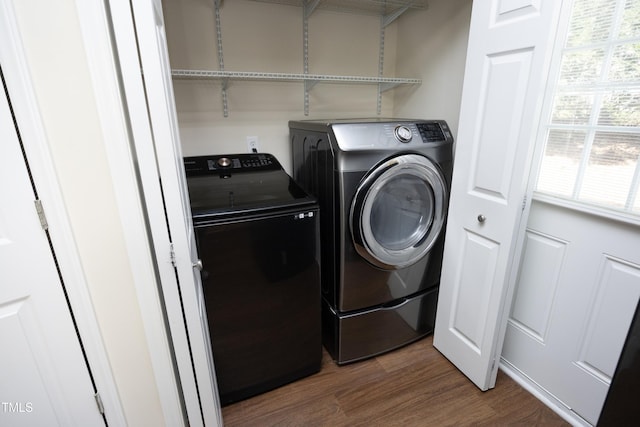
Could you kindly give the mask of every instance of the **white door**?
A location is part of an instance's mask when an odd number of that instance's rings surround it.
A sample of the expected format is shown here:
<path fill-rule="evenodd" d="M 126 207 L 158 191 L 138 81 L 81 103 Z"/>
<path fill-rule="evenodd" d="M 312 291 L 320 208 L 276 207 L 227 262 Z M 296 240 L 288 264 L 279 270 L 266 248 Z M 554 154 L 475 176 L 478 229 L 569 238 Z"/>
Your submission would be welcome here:
<path fill-rule="evenodd" d="M 473 5 L 450 204 L 434 339 L 434 346 L 448 358 L 481 389 L 485 390 L 494 386 L 506 322 L 505 309 L 510 307 L 511 292 L 523 230 L 524 204 L 541 98 L 544 87 L 561 4 L 558 0 L 494 0 L 490 1 L 475 1 Z"/>
<path fill-rule="evenodd" d="M 172 261 L 179 283 L 179 298 L 182 305 L 179 319 L 169 319 L 173 334 L 179 331 L 174 330 L 184 318 L 189 342 L 178 348 L 179 342 L 174 341 L 183 388 L 187 414 L 190 425 L 202 425 L 213 426 L 222 424 L 220 405 L 218 396 L 206 314 L 198 264 L 195 236 L 193 229 L 177 119 L 161 2 L 157 0 L 133 1 L 131 5 L 135 23 L 136 39 L 130 39 L 128 43 L 137 43 L 144 79 L 144 88 L 153 137 L 153 158 L 139 159 L 141 163 L 151 161 L 156 168 L 162 188 L 162 195 L 171 242 Z M 143 187 L 154 186 L 158 182 L 147 182 L 143 176 Z M 182 357 L 186 350 L 190 366 L 186 367 Z M 129 101 L 137 95 L 128 90 L 126 95 Z M 188 382 L 187 377 L 195 374 L 195 384 Z M 170 295 L 165 292 L 165 301 L 168 306 L 176 302 L 166 300 Z M 125 64 L 121 55 L 121 65 L 125 68 L 132 64 Z M 114 22 L 120 18 L 114 14 Z"/>
<path fill-rule="evenodd" d="M 640 296 L 640 192 L 640 130 L 637 59 L 640 30 L 637 25 L 640 0 L 577 0 L 565 3 L 552 66 L 552 79 L 546 99 L 538 137 L 545 149 L 540 151 L 541 165 L 524 241 L 523 260 L 516 286 L 502 354 L 505 366 L 528 384 L 533 384 L 569 415 L 595 425 L 602 407 Z"/>
<path fill-rule="evenodd" d="M 41 226 L 34 203 L 35 198 L 6 96 L 3 90 L 0 99 L 0 204 L 0 339 L 2 346 L 0 353 L 0 426 L 34 426 L 105 425 L 94 398 L 95 392 L 69 309 L 45 231 Z"/>

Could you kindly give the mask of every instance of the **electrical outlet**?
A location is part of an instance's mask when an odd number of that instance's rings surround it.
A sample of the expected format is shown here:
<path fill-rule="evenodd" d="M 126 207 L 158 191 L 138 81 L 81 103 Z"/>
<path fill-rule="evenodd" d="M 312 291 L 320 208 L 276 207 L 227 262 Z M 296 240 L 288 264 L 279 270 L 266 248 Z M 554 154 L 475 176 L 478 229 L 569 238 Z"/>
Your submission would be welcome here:
<path fill-rule="evenodd" d="M 258 146 L 258 137 L 256 136 L 247 136 L 246 141 L 247 139 L 247 146 L 250 153 L 256 153 L 259 151 Z"/>

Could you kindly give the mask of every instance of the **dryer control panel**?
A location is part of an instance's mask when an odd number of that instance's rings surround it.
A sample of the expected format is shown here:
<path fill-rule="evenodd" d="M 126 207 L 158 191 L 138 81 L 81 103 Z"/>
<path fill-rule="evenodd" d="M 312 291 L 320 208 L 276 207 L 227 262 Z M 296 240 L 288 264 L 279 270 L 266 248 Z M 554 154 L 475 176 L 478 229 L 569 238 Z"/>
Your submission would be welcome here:
<path fill-rule="evenodd" d="M 417 121 L 413 122 L 400 120 L 395 122 L 391 120 L 387 122 L 369 122 L 344 124 L 340 123 L 335 123 L 330 126 L 335 135 L 337 143 L 341 150 L 346 151 L 375 150 L 419 149 L 427 144 L 451 143 L 453 138 L 446 122 L 441 120 L 425 121 Z"/>
<path fill-rule="evenodd" d="M 446 139 L 442 125 L 439 123 L 435 123 L 420 123 L 416 125 L 419 132 L 424 142 L 437 142 L 446 141 Z M 449 132 L 447 127 L 445 131 Z"/>

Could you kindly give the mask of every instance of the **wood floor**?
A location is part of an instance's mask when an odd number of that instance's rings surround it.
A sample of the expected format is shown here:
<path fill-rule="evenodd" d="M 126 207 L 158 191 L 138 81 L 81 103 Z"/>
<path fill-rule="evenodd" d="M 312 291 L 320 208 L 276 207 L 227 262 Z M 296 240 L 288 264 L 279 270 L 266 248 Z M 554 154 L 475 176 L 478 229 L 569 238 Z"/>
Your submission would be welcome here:
<path fill-rule="evenodd" d="M 225 426 L 393 426 L 504 426 L 508 425 L 529 426 L 568 426 L 565 421 L 500 371 L 495 389 L 482 393 L 432 346 L 432 338 L 428 337 L 401 349 L 371 359 L 340 367 L 333 362 L 328 354 L 324 353 L 322 369 L 319 373 L 261 395 L 224 407 L 222 412 Z"/>

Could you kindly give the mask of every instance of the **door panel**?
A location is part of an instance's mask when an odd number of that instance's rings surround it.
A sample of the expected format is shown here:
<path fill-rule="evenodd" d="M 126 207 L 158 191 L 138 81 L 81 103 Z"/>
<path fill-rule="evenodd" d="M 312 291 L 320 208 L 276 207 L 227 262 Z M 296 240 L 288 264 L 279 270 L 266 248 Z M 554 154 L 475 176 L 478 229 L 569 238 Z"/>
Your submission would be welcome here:
<path fill-rule="evenodd" d="M 637 226 L 621 223 L 534 200 L 529 221 L 523 262 L 517 284 L 502 355 L 504 360 L 569 407 L 574 412 L 591 423 L 595 424 L 607 393 L 637 303 L 640 298 L 640 256 L 637 249 L 640 233 Z"/>
<path fill-rule="evenodd" d="M 42 228 L 34 204 L 34 196 L 5 93 L 1 91 L 0 100 L 0 214 L 0 323 L 0 340 L 4 343 L 0 356 L 0 425 L 28 426 L 105 425 L 94 399 L 94 390 L 45 232 Z"/>
<path fill-rule="evenodd" d="M 567 242 L 528 229 L 526 234 L 519 280 L 514 294 L 510 322 L 539 343 L 544 344 L 547 337 L 555 295 L 560 279 L 562 260 L 565 256 L 567 246 Z M 540 280 L 532 280 L 535 274 Z"/>
<path fill-rule="evenodd" d="M 558 20 L 561 1 L 494 0 L 473 2 L 473 6 L 456 154 L 456 166 L 454 170 L 434 340 L 434 346 L 455 364 L 482 390 L 494 387 L 497 370 L 497 360 L 503 340 L 506 320 L 505 307 L 509 307 L 514 272 L 512 268 L 518 258 L 518 250 L 523 230 L 523 211 L 534 140 L 534 133 L 539 115 L 539 98 L 546 81 L 550 53 Z"/>
<path fill-rule="evenodd" d="M 618 359 L 619 354 L 609 349 L 621 349 L 630 325 L 631 316 L 635 309 L 640 293 L 640 265 L 632 263 L 603 254 L 601 260 L 601 272 L 596 283 L 597 293 L 586 314 L 589 319 L 585 333 L 582 337 L 579 348 L 579 360 L 578 365 L 594 377 L 600 377 L 610 384 Z M 611 315 L 618 312 L 618 316 Z"/>
<path fill-rule="evenodd" d="M 526 49 L 487 55 L 484 59 L 482 80 L 480 89 L 482 99 L 478 106 L 478 124 L 474 130 L 475 134 L 471 191 L 500 203 L 507 203 L 512 192 L 512 183 L 513 169 L 519 153 L 516 144 L 505 145 L 505 141 L 517 141 L 522 121 L 525 97 L 530 78 L 533 51 L 531 47 Z"/>
<path fill-rule="evenodd" d="M 456 334 L 477 353 L 481 352 L 483 334 L 486 327 L 487 319 L 490 308 L 489 303 L 492 284 L 495 276 L 496 262 L 499 255 L 499 245 L 494 242 L 474 233 L 466 233 L 461 254 L 461 259 L 472 259 L 476 262 L 466 264 L 462 267 L 460 277 L 456 284 L 454 300 L 454 309 L 452 316 L 450 328 Z"/>
<path fill-rule="evenodd" d="M 1 408 L 0 420 L 6 425 L 33 425 L 37 416 L 33 415 L 34 404 L 37 408 L 39 422 L 49 419 L 64 419 L 68 414 L 58 417 L 55 411 L 57 393 L 50 399 L 47 395 L 48 391 L 56 388 L 54 384 L 46 386 L 44 378 L 55 378 L 56 374 L 49 362 L 45 358 L 38 359 L 37 354 L 46 354 L 46 342 L 44 334 L 39 324 L 31 298 L 25 297 L 18 300 L 4 303 L 0 308 L 0 335 L 4 342 L 11 342 L 11 351 L 3 352 L 2 359 L 3 366 L 12 366 L 2 376 L 2 382 L 7 388 L 1 392 L 2 402 L 9 402 L 17 407 L 14 413 L 6 408 Z"/>

